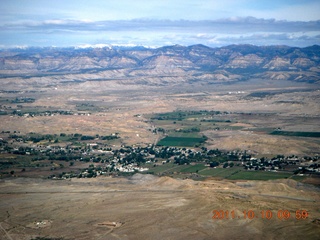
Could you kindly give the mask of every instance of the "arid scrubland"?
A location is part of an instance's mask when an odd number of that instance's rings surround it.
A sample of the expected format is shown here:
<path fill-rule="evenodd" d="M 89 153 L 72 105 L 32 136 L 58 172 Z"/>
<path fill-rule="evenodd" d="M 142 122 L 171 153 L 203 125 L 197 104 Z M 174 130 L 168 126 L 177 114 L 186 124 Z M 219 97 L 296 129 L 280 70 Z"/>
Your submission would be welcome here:
<path fill-rule="evenodd" d="M 201 182 L 189 180 L 175 180 L 171 178 L 137 174 L 128 179 L 118 178 L 101 177 L 94 179 L 72 179 L 72 181 L 57 181 L 37 179 L 13 179 L 1 180 L 0 186 L 1 192 L 0 196 L 1 228 L 0 235 L 2 239 L 30 239 L 38 236 L 47 237 L 51 239 L 179 239 L 237 239 L 241 238 L 252 239 L 317 239 L 319 232 L 319 210 L 316 204 L 319 200 L 318 189 L 308 188 L 292 180 L 283 180 L 263 182 L 257 181 L 246 181 L 230 182 L 209 180 Z M 229 210 L 229 215 L 214 217 L 214 210 L 225 212 Z M 290 213 L 290 217 L 285 219 L 283 213 L 286 209 Z M 304 212 L 308 212 L 308 217 L 301 216 Z M 264 214 L 268 211 L 268 218 Z M 120 227 L 115 227 L 118 222 Z"/>
<path fill-rule="evenodd" d="M 318 46 L 301 49 L 282 47 L 230 47 L 211 49 L 201 45 L 187 47 L 175 46 L 156 49 L 130 50 L 95 49 L 79 51 L 69 49 L 55 52 L 55 59 L 45 50 L 33 50 L 24 54 L 2 52 L 0 99 L 0 142 L 1 146 L 0 201 L 0 239 L 7 239 L 173 239 L 317 239 L 320 233 L 319 182 L 319 167 L 320 99 Z M 149 174 L 137 174 L 133 167 L 148 168 Z M 133 174 L 120 172 L 127 165 Z M 265 181 L 243 180 L 245 179 L 264 179 Z M 161 141 L 167 144 L 157 146 Z"/>

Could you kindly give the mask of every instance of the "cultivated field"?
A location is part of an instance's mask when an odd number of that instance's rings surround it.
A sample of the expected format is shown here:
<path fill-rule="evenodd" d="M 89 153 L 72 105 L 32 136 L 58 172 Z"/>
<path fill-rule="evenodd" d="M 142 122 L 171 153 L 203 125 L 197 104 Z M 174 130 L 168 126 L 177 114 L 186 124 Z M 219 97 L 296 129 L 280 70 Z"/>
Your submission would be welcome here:
<path fill-rule="evenodd" d="M 236 149 L 250 150 L 255 153 L 266 154 L 287 154 L 308 155 L 319 153 L 319 97 L 320 93 L 316 85 L 309 85 L 305 83 L 295 83 L 283 81 L 269 81 L 261 82 L 254 80 L 227 85 L 220 84 L 204 86 L 200 85 L 185 85 L 169 87 L 161 87 L 124 85 L 111 81 L 94 81 L 69 84 L 63 83 L 57 83 L 53 86 L 37 86 L 33 79 L 14 85 L 4 81 L 0 98 L 1 109 L 9 115 L 0 115 L 1 124 L 0 130 L 24 133 L 34 132 L 44 134 L 77 133 L 95 135 L 107 135 L 118 132 L 121 137 L 122 144 L 132 145 L 133 144 L 144 145 L 157 142 L 166 136 L 159 131 L 157 135 L 152 131 L 157 128 L 162 128 L 166 130 L 169 137 L 179 137 L 174 130 L 188 130 L 197 129 L 187 145 L 194 145 L 199 141 L 198 137 L 207 136 L 208 140 L 205 145 L 209 147 L 231 150 Z M 208 119 L 204 116 L 195 115 L 179 117 L 174 116 L 168 119 L 158 120 L 151 117 L 156 117 L 161 113 L 165 114 L 176 111 L 217 111 L 228 113 Z M 42 114 L 48 111 L 71 111 L 70 115 L 53 114 L 49 116 Z M 179 141 L 179 139 L 167 138 L 165 143 L 170 145 L 170 141 Z M 24 102 L 15 100 L 33 98 L 33 102 Z M 22 116 L 10 115 L 14 110 Z M 278 135 L 275 131 L 280 129 L 285 132 Z M 38 113 L 31 117 L 27 113 Z"/>
<path fill-rule="evenodd" d="M 6 167 L 5 179 L 0 179 L 0 239 L 104 239 L 317 239 L 320 233 L 319 222 L 319 189 L 294 180 L 305 181 L 305 176 L 293 176 L 292 172 L 245 171 L 241 166 L 210 168 L 203 163 L 191 165 L 177 165 L 172 162 L 143 164 L 155 175 L 135 175 L 125 178 L 100 176 L 96 178 L 73 178 L 69 180 L 53 180 L 43 179 L 49 175 L 89 168 L 95 160 L 84 154 L 72 164 L 47 157 L 42 159 L 35 156 L 3 153 L 1 157 L 1 164 Z M 68 151 L 79 148 L 94 148 L 97 141 L 107 148 L 119 149 L 125 146 L 141 147 L 151 145 L 176 146 L 198 150 L 203 148 L 242 151 L 257 157 L 270 157 L 278 155 L 318 156 L 320 152 L 320 97 L 320 92 L 317 84 L 282 81 L 261 81 L 257 79 L 230 84 L 172 84 L 168 86 L 157 86 L 139 85 L 113 80 L 98 80 L 74 82 L 67 82 L 57 78 L 43 76 L 24 79 L 2 79 L 0 98 L 1 111 L 0 118 L 0 136 L 3 148 L 8 147 L 19 153 L 19 146 L 38 147 L 43 155 L 49 149 L 71 146 Z M 27 136 L 54 136 L 37 142 L 18 139 Z M 94 136 L 93 140 L 81 140 L 81 136 Z M 94 167 L 105 167 L 106 163 L 98 162 Z M 222 210 L 224 215 L 215 215 L 214 210 Z M 308 179 L 310 183 L 318 184 L 319 180 Z M 118 136 L 114 139 L 104 139 L 103 137 Z M 195 181 L 185 178 L 191 178 L 204 181 Z"/>

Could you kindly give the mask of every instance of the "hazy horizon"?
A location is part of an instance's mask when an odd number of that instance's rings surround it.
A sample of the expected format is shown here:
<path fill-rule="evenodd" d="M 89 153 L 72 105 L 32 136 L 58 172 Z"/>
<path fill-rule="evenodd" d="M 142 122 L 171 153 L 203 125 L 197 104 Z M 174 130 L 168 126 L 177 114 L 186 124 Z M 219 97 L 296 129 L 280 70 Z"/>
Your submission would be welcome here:
<path fill-rule="evenodd" d="M 92 0 L 90 4 L 86 1 L 72 0 L 68 1 L 58 0 L 54 2 L 46 0 L 32 0 L 28 1 L 14 0 L 3 0 L 0 4 L 1 15 L 0 20 L 0 48 L 25 47 L 66 47 L 110 45 L 159 47 L 178 44 L 185 46 L 201 44 L 211 47 L 219 47 L 233 44 L 272 45 L 285 45 L 295 47 L 305 47 L 320 44 L 320 2 L 316 0 L 261 1 L 245 0 L 229 0 L 219 1 L 203 0 L 193 1 L 189 0 L 167 1 L 133 1 L 124 0 L 116 2 L 112 1 Z"/>

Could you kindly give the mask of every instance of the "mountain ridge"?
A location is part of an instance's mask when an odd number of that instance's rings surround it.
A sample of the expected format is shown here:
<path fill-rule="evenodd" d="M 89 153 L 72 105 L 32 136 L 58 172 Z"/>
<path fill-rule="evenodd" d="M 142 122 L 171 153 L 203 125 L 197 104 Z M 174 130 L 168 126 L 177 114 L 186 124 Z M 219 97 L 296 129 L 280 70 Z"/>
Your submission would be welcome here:
<path fill-rule="evenodd" d="M 267 78 L 275 80 L 280 78 L 284 80 L 309 82 L 320 83 L 320 45 L 315 45 L 303 48 L 283 46 L 231 45 L 217 48 L 213 48 L 200 44 L 188 46 L 175 45 L 156 48 L 124 47 L 74 48 L 38 48 L 12 49 L 0 50 L 0 77 L 21 76 L 30 76 L 64 74 L 74 74 L 87 73 L 87 79 L 95 79 L 99 72 L 105 72 L 119 70 L 128 77 L 149 76 L 155 78 L 157 74 L 173 78 L 169 81 L 174 81 L 176 74 L 188 81 L 206 81 L 213 82 L 245 80 L 249 78 Z"/>

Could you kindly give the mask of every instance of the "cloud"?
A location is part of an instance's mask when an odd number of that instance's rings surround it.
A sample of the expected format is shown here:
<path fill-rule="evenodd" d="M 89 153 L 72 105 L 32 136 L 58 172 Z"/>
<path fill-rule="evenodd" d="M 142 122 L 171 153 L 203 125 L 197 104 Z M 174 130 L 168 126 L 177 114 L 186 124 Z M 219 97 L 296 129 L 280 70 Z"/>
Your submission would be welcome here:
<path fill-rule="evenodd" d="M 236 42 L 239 44 L 247 44 L 247 43 L 255 45 L 286 45 L 302 47 L 310 46 L 319 43 L 319 38 L 318 36 L 306 35 L 302 34 L 282 33 L 260 33 L 262 34 L 243 35 L 239 36 L 235 36 L 223 37 L 219 38 L 219 41 L 226 43 L 232 44 L 232 43 Z"/>
<path fill-rule="evenodd" d="M 25 45 L 37 46 L 42 45 L 73 46 L 81 44 L 128 44 L 149 45 L 180 44 L 184 45 L 201 43 L 213 46 L 237 43 L 272 44 L 283 44 L 295 46 L 304 46 L 312 44 L 319 44 L 320 26 L 320 0 L 314 0 L 209 0 L 147 0 L 119 0 L 115 1 L 95 0 L 88 1 L 84 0 L 34 0 L 30 1 L 14 0 L 1 0 L 0 9 L 0 46 Z"/>
<path fill-rule="evenodd" d="M 66 19 L 50 19 L 42 21 L 19 21 L 0 24 L 0 29 L 2 33 L 0 37 L 0 44 L 5 45 L 7 41 L 17 45 L 25 45 L 19 39 L 27 39 L 37 38 L 31 44 L 69 45 L 86 44 L 112 44 L 116 43 L 121 44 L 156 45 L 161 46 L 169 43 L 187 45 L 202 43 L 210 46 L 243 43 L 247 43 L 259 45 L 283 44 L 294 46 L 305 46 L 319 43 L 320 27 L 320 21 L 281 21 L 273 19 L 269 19 L 249 17 L 234 17 L 225 19 L 195 21 L 187 20 L 164 20 L 144 19 L 101 21 L 97 21 Z"/>
<path fill-rule="evenodd" d="M 162 30 L 167 29 L 172 30 L 195 29 L 203 29 L 221 32 L 226 32 L 231 30 L 232 32 L 237 31 L 241 32 L 262 30 L 265 31 L 283 31 L 287 32 L 308 31 L 320 31 L 320 21 L 310 21 L 306 22 L 300 21 L 278 21 L 274 19 L 260 19 L 252 17 L 233 17 L 235 18 L 230 18 L 214 20 L 205 20 L 199 21 L 179 20 L 175 21 L 169 20 L 139 19 L 127 20 L 105 21 L 74 20 L 68 19 L 64 20 L 56 19 L 41 21 L 24 21 L 8 24 L 0 25 L 2 30 L 18 29 L 31 30 L 42 30 L 53 29 L 83 31 L 146 31 L 154 29 L 158 29 Z"/>

